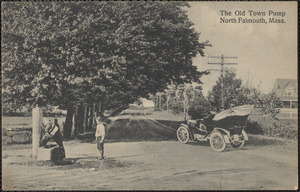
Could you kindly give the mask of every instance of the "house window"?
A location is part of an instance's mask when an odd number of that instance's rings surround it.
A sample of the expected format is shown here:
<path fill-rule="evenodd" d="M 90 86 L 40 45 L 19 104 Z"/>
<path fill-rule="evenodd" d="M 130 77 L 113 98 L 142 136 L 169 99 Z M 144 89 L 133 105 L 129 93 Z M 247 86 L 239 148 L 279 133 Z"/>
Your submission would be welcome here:
<path fill-rule="evenodd" d="M 289 96 L 294 95 L 294 88 L 291 87 L 287 87 L 285 90 L 285 91 L 284 95 Z"/>
<path fill-rule="evenodd" d="M 295 96 L 297 96 L 297 92 L 295 87 L 294 90 L 294 91 L 292 95 Z"/>
<path fill-rule="evenodd" d="M 291 106 L 291 108 L 298 108 L 298 101 L 292 101 Z"/>
<path fill-rule="evenodd" d="M 290 101 L 283 101 L 283 108 L 290 108 Z"/>

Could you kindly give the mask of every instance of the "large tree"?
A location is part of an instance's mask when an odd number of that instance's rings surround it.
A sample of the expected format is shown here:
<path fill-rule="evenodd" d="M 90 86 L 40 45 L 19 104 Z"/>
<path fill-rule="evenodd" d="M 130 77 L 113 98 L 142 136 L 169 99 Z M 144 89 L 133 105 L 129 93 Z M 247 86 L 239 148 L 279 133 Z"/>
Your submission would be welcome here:
<path fill-rule="evenodd" d="M 199 43 L 199 34 L 192 28 L 193 24 L 189 21 L 186 12 L 181 8 L 189 4 L 180 2 L 48 2 L 44 3 L 34 2 L 6 2 L 1 4 L 2 26 L 2 58 L 4 102 L 18 103 L 20 105 L 27 104 L 43 106 L 48 105 L 57 105 L 72 111 L 75 105 L 100 101 L 105 101 L 106 107 L 116 107 L 112 103 L 125 105 L 133 101 L 138 97 L 164 90 L 169 83 L 199 82 L 203 73 L 198 71 L 192 64 L 192 58 L 199 54 L 204 55 L 203 50 L 209 42 Z"/>

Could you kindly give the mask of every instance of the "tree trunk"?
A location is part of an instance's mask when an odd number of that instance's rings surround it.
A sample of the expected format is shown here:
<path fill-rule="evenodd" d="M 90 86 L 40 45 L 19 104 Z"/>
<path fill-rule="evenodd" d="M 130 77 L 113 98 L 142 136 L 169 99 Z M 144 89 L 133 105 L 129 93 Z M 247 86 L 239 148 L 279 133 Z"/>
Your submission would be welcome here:
<path fill-rule="evenodd" d="M 73 122 L 72 123 L 73 118 L 74 108 L 72 107 L 68 107 L 67 112 L 67 114 L 64 126 L 63 133 L 64 138 L 70 138 L 72 130 L 72 126 Z"/>
<path fill-rule="evenodd" d="M 87 130 L 88 122 L 88 107 L 86 104 L 84 107 L 84 112 L 83 127 L 83 132 L 84 134 Z"/>
<path fill-rule="evenodd" d="M 76 127 L 74 128 L 77 130 L 77 134 L 79 133 L 83 133 L 83 123 L 84 111 L 84 107 L 80 105 L 77 109 L 78 109 L 77 112 L 75 120 L 76 123 L 75 124 Z"/>
<path fill-rule="evenodd" d="M 99 113 L 98 109 L 99 111 L 97 103 L 94 103 L 93 106 L 93 112 L 94 110 L 93 119 L 93 126 L 96 125 L 96 118 L 98 117 Z"/>
<path fill-rule="evenodd" d="M 75 134 L 75 112 L 72 117 L 72 121 L 71 132 L 71 136 L 70 134 L 71 138 L 74 138 Z"/>
<path fill-rule="evenodd" d="M 88 121 L 89 119 L 88 126 L 89 131 L 91 131 L 93 126 L 93 119 L 94 113 L 93 109 L 94 109 L 93 105 L 90 105 L 89 110 L 89 116 Z"/>
<path fill-rule="evenodd" d="M 103 102 L 99 101 L 98 112 L 97 116 L 99 116 L 101 113 L 102 103 Z"/>
<path fill-rule="evenodd" d="M 102 101 L 100 101 L 99 104 L 99 112 L 98 116 L 101 116 L 102 118 L 104 110 L 104 106 Z"/>
<path fill-rule="evenodd" d="M 71 133 L 71 137 L 73 138 L 77 136 L 78 132 L 78 124 L 77 126 L 78 120 L 77 121 L 78 113 L 78 108 L 77 106 L 74 110 L 73 119 L 72 129 Z"/>

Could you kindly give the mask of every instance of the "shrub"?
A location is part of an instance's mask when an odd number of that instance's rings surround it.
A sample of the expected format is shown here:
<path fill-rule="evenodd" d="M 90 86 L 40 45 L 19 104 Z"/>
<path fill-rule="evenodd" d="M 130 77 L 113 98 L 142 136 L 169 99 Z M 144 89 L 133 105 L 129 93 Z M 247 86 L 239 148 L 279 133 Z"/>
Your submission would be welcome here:
<path fill-rule="evenodd" d="M 297 139 L 298 137 L 298 127 L 297 120 L 280 120 L 267 116 L 257 114 L 253 115 L 253 114 L 249 116 L 247 125 L 246 130 L 246 132 L 254 134 L 261 134 L 274 137 L 279 137 L 289 139 Z"/>
<path fill-rule="evenodd" d="M 209 102 L 203 97 L 196 97 L 192 102 L 191 100 L 190 107 L 188 113 L 191 117 L 193 119 L 199 119 L 208 116 L 210 112 L 211 108 L 211 106 Z"/>
<path fill-rule="evenodd" d="M 275 93 L 276 92 L 272 92 L 268 94 L 263 94 L 259 91 L 255 89 L 253 89 L 250 95 L 252 102 L 257 108 L 260 112 L 262 114 L 275 118 L 279 112 L 279 109 L 276 107 L 280 107 L 282 104 L 282 103 Z"/>
<path fill-rule="evenodd" d="M 179 114 L 183 112 L 184 110 L 184 106 L 182 101 L 179 101 L 175 99 L 171 99 L 170 101 L 170 105 L 169 106 L 172 111 L 173 114 Z"/>

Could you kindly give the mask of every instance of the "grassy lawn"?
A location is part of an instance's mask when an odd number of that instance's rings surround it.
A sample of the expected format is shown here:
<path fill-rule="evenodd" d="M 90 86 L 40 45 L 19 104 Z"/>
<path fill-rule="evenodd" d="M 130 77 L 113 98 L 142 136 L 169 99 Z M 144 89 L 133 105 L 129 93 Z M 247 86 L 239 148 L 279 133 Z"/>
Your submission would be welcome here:
<path fill-rule="evenodd" d="M 176 129 L 183 123 L 185 123 L 185 121 L 178 121 L 164 120 L 157 120 L 158 122 L 171 128 Z"/>
<path fill-rule="evenodd" d="M 259 135 L 248 134 L 249 139 L 246 143 L 246 145 L 250 146 L 259 147 L 264 147 L 268 146 L 269 147 L 277 150 L 278 151 L 289 152 L 293 152 L 297 151 L 298 142 L 297 140 L 293 140 L 280 138 L 271 137 L 267 136 Z"/>
<path fill-rule="evenodd" d="M 3 116 L 2 119 L 2 128 L 22 127 L 31 127 L 32 125 L 32 117 L 17 117 Z M 65 121 L 65 117 L 58 117 L 58 122 L 61 126 L 63 124 L 61 123 Z M 54 117 L 46 117 L 44 118 L 50 119 L 54 119 Z"/>
<path fill-rule="evenodd" d="M 13 127 L 11 126 L 15 127 L 16 126 L 27 127 L 31 125 L 32 125 L 32 117 L 9 117 L 3 116 L 2 119 L 2 127 Z"/>

